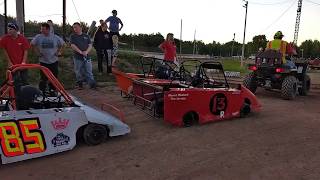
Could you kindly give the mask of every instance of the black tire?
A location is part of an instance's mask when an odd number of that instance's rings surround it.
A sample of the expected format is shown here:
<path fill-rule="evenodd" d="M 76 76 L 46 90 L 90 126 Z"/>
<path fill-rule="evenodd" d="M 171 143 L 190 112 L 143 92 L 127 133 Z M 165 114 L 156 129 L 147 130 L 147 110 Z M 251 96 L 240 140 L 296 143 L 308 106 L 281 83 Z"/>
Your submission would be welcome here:
<path fill-rule="evenodd" d="M 251 109 L 250 104 L 246 103 L 244 103 L 240 110 L 240 117 L 243 118 L 249 115 L 251 111 Z"/>
<path fill-rule="evenodd" d="M 283 80 L 281 90 L 281 94 L 283 99 L 290 100 L 295 98 L 297 93 L 297 81 L 296 77 L 292 76 L 288 76 Z"/>
<path fill-rule="evenodd" d="M 305 75 L 302 82 L 302 87 L 298 89 L 299 93 L 299 95 L 304 96 L 306 96 L 308 93 L 310 89 L 311 83 L 310 77 L 307 75 Z"/>
<path fill-rule="evenodd" d="M 183 125 L 186 127 L 190 127 L 196 123 L 198 122 L 198 118 L 199 118 L 197 113 L 195 112 L 191 112 L 193 111 L 186 113 L 183 117 Z"/>
<path fill-rule="evenodd" d="M 88 124 L 84 129 L 83 133 L 83 137 L 86 144 L 91 145 L 97 145 L 101 143 L 107 138 L 108 134 L 107 128 L 105 126 L 98 124 Z"/>
<path fill-rule="evenodd" d="M 247 88 L 253 93 L 255 93 L 257 89 L 258 85 L 257 84 L 257 80 L 254 73 L 252 72 L 248 74 L 244 77 L 243 84 L 246 88 Z"/>

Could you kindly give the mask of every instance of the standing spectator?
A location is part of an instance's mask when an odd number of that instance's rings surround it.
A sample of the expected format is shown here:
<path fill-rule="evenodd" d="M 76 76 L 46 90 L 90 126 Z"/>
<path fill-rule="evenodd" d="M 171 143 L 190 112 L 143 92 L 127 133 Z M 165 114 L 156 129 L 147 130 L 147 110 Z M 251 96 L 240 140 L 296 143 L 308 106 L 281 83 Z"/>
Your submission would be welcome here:
<path fill-rule="evenodd" d="M 50 26 L 50 33 L 53 34 L 54 34 L 54 28 L 52 20 L 48 20 L 47 22 Z"/>
<path fill-rule="evenodd" d="M 159 45 L 159 47 L 164 53 L 164 60 L 167 61 L 171 62 L 179 66 L 178 61 L 177 63 L 176 52 L 176 45 L 174 41 L 174 37 L 172 33 L 168 33 L 165 41 Z"/>
<path fill-rule="evenodd" d="M 103 59 L 106 59 L 107 65 L 107 73 L 111 73 L 111 64 L 112 60 L 111 58 L 112 40 L 110 34 L 107 29 L 108 29 L 107 24 L 104 22 L 102 22 L 101 26 L 99 26 L 94 36 L 94 41 L 93 45 L 96 50 L 98 61 L 98 69 L 100 76 L 103 72 Z"/>
<path fill-rule="evenodd" d="M 8 67 L 18 64 L 23 64 L 27 63 L 28 50 L 30 47 L 30 45 L 28 41 L 23 35 L 19 34 L 18 33 L 19 28 L 17 24 L 15 23 L 8 23 L 7 28 L 9 33 L 5 35 L 1 38 L 0 43 L 0 48 L 4 48 L 4 53 L 6 58 L 8 62 Z M 27 82 L 27 72 L 26 70 L 22 70 L 18 72 L 14 75 L 14 77 L 15 81 L 19 81 L 22 83 L 26 84 Z"/>
<path fill-rule="evenodd" d="M 85 81 L 87 81 L 91 89 L 92 88 L 96 88 L 96 83 L 93 76 L 92 69 L 92 64 L 91 59 L 88 55 L 92 48 L 92 44 L 89 36 L 86 34 L 82 32 L 82 28 L 80 24 L 81 23 L 76 22 L 73 24 L 73 28 L 74 32 L 70 37 L 71 48 L 73 49 L 73 53 L 74 69 L 76 75 L 77 83 L 79 87 L 79 89 L 82 89 L 84 80 Z"/>
<path fill-rule="evenodd" d="M 100 26 L 104 23 L 106 22 L 102 19 L 99 20 Z"/>
<path fill-rule="evenodd" d="M 117 58 L 118 46 L 119 36 L 120 38 L 119 30 L 120 32 L 123 27 L 123 24 L 120 18 L 117 17 L 117 12 L 116 10 L 112 10 L 112 16 L 111 16 L 106 19 L 106 23 L 110 22 L 109 23 L 109 26 L 110 34 L 112 38 L 113 47 L 112 52 L 112 66 L 114 66 Z M 121 27 L 119 27 L 119 25 L 120 23 Z"/>
<path fill-rule="evenodd" d="M 112 38 L 112 42 L 113 46 L 112 51 L 112 66 L 115 66 L 115 62 L 117 58 L 118 54 L 118 37 L 117 35 L 113 35 Z"/>
<path fill-rule="evenodd" d="M 50 25 L 47 23 L 42 23 L 41 26 L 41 34 L 36 35 L 33 39 L 32 38 L 31 44 L 36 54 L 38 55 L 39 59 L 40 65 L 47 67 L 53 74 L 56 77 L 58 77 L 58 56 L 60 56 L 62 52 L 62 48 L 64 44 L 64 41 L 58 36 L 53 34 L 50 29 L 51 29 Z M 41 79 L 39 85 L 39 89 L 44 92 L 46 91 L 47 87 L 47 79 L 45 75 L 41 72 L 40 75 L 41 75 Z M 54 92 L 54 88 L 52 84 L 49 84 L 49 92 Z"/>
<path fill-rule="evenodd" d="M 120 18 L 117 17 L 117 12 L 116 10 L 112 10 L 112 16 L 111 16 L 106 19 L 106 23 L 110 22 L 109 23 L 109 27 L 108 25 L 110 32 L 111 36 L 116 35 L 119 37 L 120 36 L 119 31 L 123 28 L 123 24 Z M 120 23 L 121 27 L 119 29 L 119 25 Z"/>

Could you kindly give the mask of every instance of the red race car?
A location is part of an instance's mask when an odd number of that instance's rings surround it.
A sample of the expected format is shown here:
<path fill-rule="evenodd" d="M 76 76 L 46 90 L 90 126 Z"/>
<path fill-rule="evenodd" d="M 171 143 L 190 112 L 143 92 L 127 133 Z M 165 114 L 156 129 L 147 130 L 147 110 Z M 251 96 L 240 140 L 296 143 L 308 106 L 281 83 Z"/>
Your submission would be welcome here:
<path fill-rule="evenodd" d="M 315 59 L 309 61 L 309 63 L 308 63 L 310 68 L 313 69 L 320 69 L 320 59 L 319 58 L 315 58 Z"/>
<path fill-rule="evenodd" d="M 254 94 L 251 91 L 239 84 L 237 88 L 231 88 L 225 77 L 222 65 L 218 62 L 204 62 L 197 66 L 197 68 L 190 70 L 191 68 L 184 66 L 180 68 L 179 77 L 181 78 L 177 80 L 165 79 L 159 79 L 153 78 L 141 79 L 137 78 L 132 80 L 133 88 L 132 92 L 134 99 L 134 103 L 140 105 L 145 109 L 150 109 L 154 116 L 163 116 L 165 122 L 178 126 L 190 126 L 195 123 L 203 124 L 204 123 L 229 119 L 235 117 L 243 117 L 247 115 L 251 112 L 255 112 L 260 110 L 261 106 Z"/>
<path fill-rule="evenodd" d="M 112 72 L 116 79 L 118 87 L 119 87 L 121 94 L 125 96 L 126 97 L 130 96 L 132 93 L 132 85 L 134 80 L 137 79 L 155 79 L 153 78 L 162 79 L 166 79 L 170 78 L 175 77 L 180 73 L 173 68 L 177 68 L 176 65 L 168 62 L 163 61 L 163 59 L 159 59 L 155 57 L 146 56 L 142 56 L 139 62 L 141 66 L 139 70 L 140 73 L 127 73 L 121 71 L 116 68 L 112 68 Z"/>

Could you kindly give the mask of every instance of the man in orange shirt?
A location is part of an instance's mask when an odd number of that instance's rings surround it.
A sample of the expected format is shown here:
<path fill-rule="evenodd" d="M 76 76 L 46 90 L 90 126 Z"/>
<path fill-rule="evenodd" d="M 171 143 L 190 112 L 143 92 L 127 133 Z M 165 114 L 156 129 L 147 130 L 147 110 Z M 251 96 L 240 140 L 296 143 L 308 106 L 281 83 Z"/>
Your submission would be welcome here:
<path fill-rule="evenodd" d="M 289 59 L 286 59 L 286 55 L 290 55 L 294 54 L 294 50 L 291 45 L 287 42 L 283 40 L 282 39 L 284 35 L 283 35 L 281 31 L 277 31 L 274 36 L 274 40 L 268 42 L 267 45 L 266 49 L 271 49 L 279 51 L 282 55 L 282 62 L 283 64 L 288 66 L 292 69 L 296 68 L 294 62 Z"/>

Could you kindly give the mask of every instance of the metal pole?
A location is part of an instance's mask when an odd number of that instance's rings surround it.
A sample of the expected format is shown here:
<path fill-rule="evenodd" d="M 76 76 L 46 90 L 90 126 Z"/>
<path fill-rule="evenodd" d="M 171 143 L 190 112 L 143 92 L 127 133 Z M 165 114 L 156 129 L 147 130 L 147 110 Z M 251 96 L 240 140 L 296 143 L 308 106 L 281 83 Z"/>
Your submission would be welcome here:
<path fill-rule="evenodd" d="M 193 56 L 195 54 L 196 42 L 196 30 L 195 28 L 194 35 L 194 43 L 193 52 Z"/>
<path fill-rule="evenodd" d="M 231 57 L 233 57 L 233 52 L 234 46 L 235 36 L 235 32 L 233 35 L 233 39 L 231 53 Z"/>
<path fill-rule="evenodd" d="M 22 0 L 23 12 L 22 11 L 23 15 L 23 35 L 25 33 L 26 29 L 25 16 L 25 5 L 24 0 Z"/>
<path fill-rule="evenodd" d="M 4 16 L 5 20 L 4 18 L 4 23 L 5 27 L 4 25 L 5 30 L 5 34 L 7 34 L 7 26 L 8 22 L 7 15 L 7 0 L 4 0 Z"/>
<path fill-rule="evenodd" d="M 180 33 L 180 57 L 181 59 L 182 49 L 182 18 L 181 20 Z"/>
<path fill-rule="evenodd" d="M 242 50 L 241 63 L 241 67 L 243 67 L 244 54 L 245 46 L 245 41 L 246 29 L 247 15 L 248 5 L 248 1 L 245 1 L 245 4 L 246 5 L 242 6 L 246 8 L 245 19 L 244 30 L 243 41 Z"/>
<path fill-rule="evenodd" d="M 62 25 L 63 33 L 63 38 L 65 42 L 66 40 L 66 0 L 63 0 L 63 17 L 62 15 L 63 21 Z"/>

